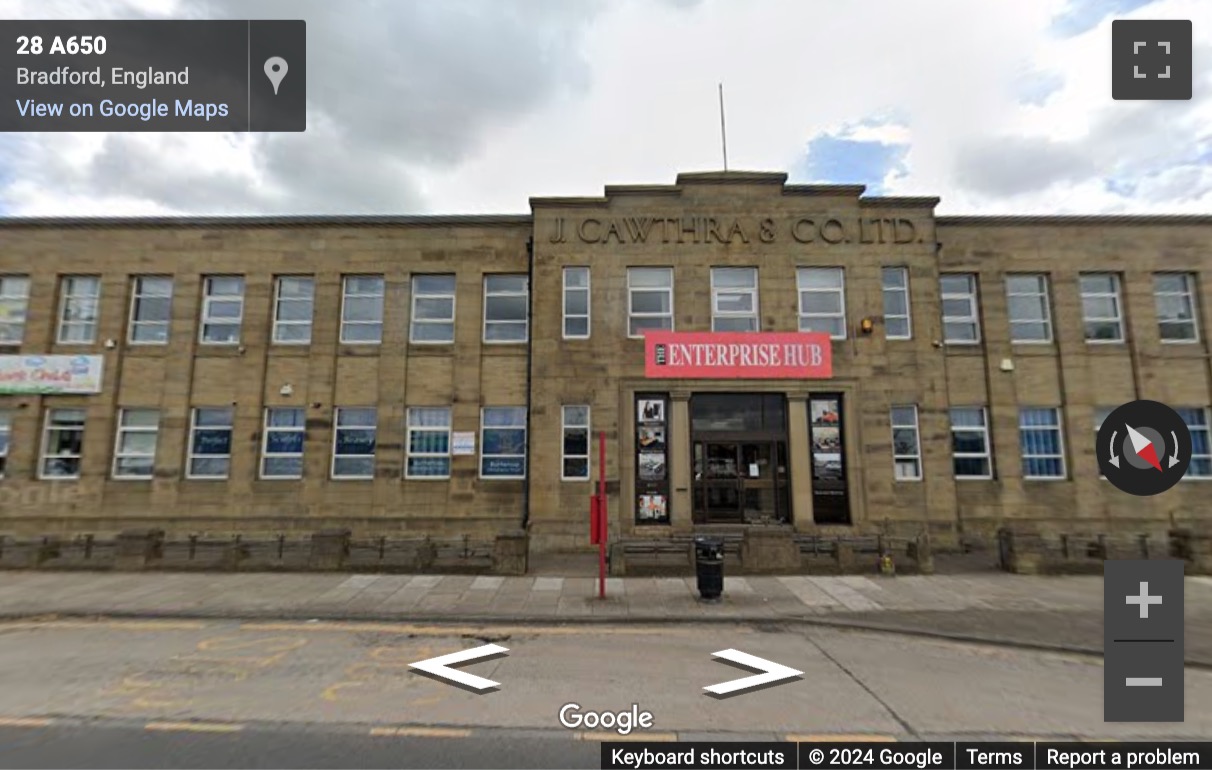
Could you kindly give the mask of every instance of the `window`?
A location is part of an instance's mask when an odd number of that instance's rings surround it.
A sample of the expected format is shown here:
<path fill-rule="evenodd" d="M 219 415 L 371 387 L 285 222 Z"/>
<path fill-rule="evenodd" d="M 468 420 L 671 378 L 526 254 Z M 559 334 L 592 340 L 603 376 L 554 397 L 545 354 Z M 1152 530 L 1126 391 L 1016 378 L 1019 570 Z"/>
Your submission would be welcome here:
<path fill-rule="evenodd" d="M 586 267 L 564 267 L 563 272 L 563 335 L 565 339 L 587 339 L 590 335 L 590 269 Z"/>
<path fill-rule="evenodd" d="M 205 344 L 239 344 L 244 304 L 244 278 L 236 276 L 217 276 L 204 278 L 204 295 L 202 307 L 201 330 L 201 342 Z"/>
<path fill-rule="evenodd" d="M 1100 453 L 1102 448 L 1097 446 L 1097 436 L 1107 418 L 1114 409 L 1113 407 L 1094 407 L 1094 426 L 1096 449 L 1096 456 Z M 1107 478 L 1100 472 L 1100 479 Z"/>
<path fill-rule="evenodd" d="M 79 479 L 81 460 L 86 413 L 84 409 L 64 408 L 47 410 L 39 474 L 41 479 Z"/>
<path fill-rule="evenodd" d="M 712 332 L 757 332 L 760 326 L 758 296 L 758 272 L 756 268 L 711 268 L 712 319 Z"/>
<path fill-rule="evenodd" d="M 11 442 L 11 429 L 12 425 L 11 418 L 11 412 L 4 410 L 0 410 L 0 478 L 4 477 L 7 464 L 7 459 Z"/>
<path fill-rule="evenodd" d="M 589 457 L 590 406 L 562 406 L 562 480 L 585 480 L 590 478 Z"/>
<path fill-rule="evenodd" d="M 834 339 L 844 339 L 846 335 L 844 284 L 843 270 L 839 268 L 798 268 L 797 273 L 799 327 L 800 331 L 827 332 Z"/>
<path fill-rule="evenodd" d="M 231 452 L 233 429 L 233 410 L 229 408 L 195 408 L 192 413 L 191 422 L 191 433 L 187 465 L 187 479 L 226 479 L 230 471 Z"/>
<path fill-rule="evenodd" d="M 22 342 L 28 307 L 29 291 L 29 279 L 24 276 L 0 276 L 0 345 L 18 345 Z"/>
<path fill-rule="evenodd" d="M 406 478 L 446 479 L 450 477 L 451 459 L 450 445 L 452 420 L 450 407 L 419 407 L 407 409 L 407 458 L 405 472 Z"/>
<path fill-rule="evenodd" d="M 62 278 L 61 291 L 61 300 L 57 343 L 62 344 L 92 344 L 96 337 L 100 288 L 100 278 L 93 276 L 66 276 Z"/>
<path fill-rule="evenodd" d="M 410 343 L 436 344 L 454 343 L 454 331 L 456 280 L 455 275 L 416 275 L 412 281 L 412 309 L 410 331 Z"/>
<path fill-rule="evenodd" d="M 907 267 L 884 267 L 882 271 L 882 282 L 885 334 L 887 339 L 894 340 L 911 339 L 912 331 Z"/>
<path fill-rule="evenodd" d="M 628 307 L 628 336 L 633 338 L 642 337 L 645 330 L 652 329 L 670 331 L 674 330 L 673 307 L 673 285 L 674 277 L 672 268 L 647 268 L 633 267 L 627 269 Z"/>
<path fill-rule="evenodd" d="M 338 408 L 336 412 L 336 429 L 334 433 L 334 447 L 332 469 L 332 478 L 337 479 L 373 479 L 374 471 L 377 429 L 377 410 L 373 408 Z"/>
<path fill-rule="evenodd" d="M 989 435 L 986 410 L 982 407 L 958 407 L 950 410 L 954 476 L 958 479 L 992 479 L 992 474 Z"/>
<path fill-rule="evenodd" d="M 1194 275 L 1187 273 L 1159 273 L 1154 276 L 1155 297 L 1160 336 L 1162 343 L 1175 343 L 1196 342 L 1199 338 L 1196 317 L 1195 284 Z"/>
<path fill-rule="evenodd" d="M 343 296 L 340 341 L 345 344 L 381 344 L 382 336 L 384 301 L 384 276 L 363 275 L 365 276 L 346 276 L 343 280 Z"/>
<path fill-rule="evenodd" d="M 1079 280 L 1082 303 L 1085 340 L 1091 343 L 1112 343 L 1124 341 L 1124 330 L 1119 275 L 1112 273 L 1090 273 L 1080 275 Z"/>
<path fill-rule="evenodd" d="M 173 279 L 169 277 L 138 276 L 133 279 L 128 338 L 131 344 L 167 344 L 170 330 L 173 287 Z"/>
<path fill-rule="evenodd" d="M 977 288 L 977 279 L 975 274 L 953 274 L 940 276 L 940 296 L 942 308 L 944 340 L 947 344 L 976 344 L 981 340 Z"/>
<path fill-rule="evenodd" d="M 1022 471 L 1024 479 L 1063 479 L 1065 475 L 1062 432 L 1060 420 L 1060 410 L 1056 408 L 1021 408 L 1019 425 Z"/>
<path fill-rule="evenodd" d="M 1209 425 L 1207 409 L 1201 408 L 1177 408 L 1176 410 L 1187 425 L 1192 440 L 1191 461 L 1184 478 L 1191 479 L 1203 479 L 1212 478 L 1212 444 L 1209 439 Z"/>
<path fill-rule="evenodd" d="M 314 305 L 314 279 L 306 276 L 284 276 L 277 278 L 275 292 L 273 338 L 274 344 L 307 344 L 311 343 Z"/>
<path fill-rule="evenodd" d="M 112 474 L 114 479 L 131 480 L 153 480 L 159 421 L 159 411 L 154 409 L 121 409 L 119 417 Z"/>
<path fill-rule="evenodd" d="M 921 456 L 917 407 L 913 405 L 891 407 L 891 422 L 894 470 L 896 481 L 910 481 L 921 480 L 922 476 Z"/>
<path fill-rule="evenodd" d="M 481 416 L 481 478 L 524 479 L 526 472 L 527 416 L 525 407 L 484 407 Z"/>
<path fill-rule="evenodd" d="M 1006 288 L 1011 341 L 1018 343 L 1048 343 L 1052 341 L 1048 280 L 1047 276 L 1042 274 L 1032 275 L 1010 275 L 1006 277 Z"/>
<path fill-rule="evenodd" d="M 528 290 L 529 278 L 524 275 L 487 275 L 484 280 L 484 341 L 489 343 L 510 342 L 525 342 L 528 337 Z"/>
<path fill-rule="evenodd" d="M 306 433 L 305 428 L 305 410 L 297 407 L 273 407 L 265 409 L 265 419 L 262 446 L 262 456 L 260 474 L 262 479 L 299 479 L 303 477 L 303 462 Z"/>

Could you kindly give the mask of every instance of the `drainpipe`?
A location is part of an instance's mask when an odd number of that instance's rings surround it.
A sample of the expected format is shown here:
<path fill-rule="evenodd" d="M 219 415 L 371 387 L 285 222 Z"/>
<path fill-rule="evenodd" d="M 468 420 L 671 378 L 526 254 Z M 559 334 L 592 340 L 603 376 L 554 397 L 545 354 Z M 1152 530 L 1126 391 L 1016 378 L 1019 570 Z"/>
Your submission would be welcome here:
<path fill-rule="evenodd" d="M 523 505 L 521 527 L 524 531 L 528 529 L 530 514 L 530 490 L 533 476 L 532 459 L 531 409 L 532 403 L 534 329 L 533 325 L 534 281 L 534 240 L 532 235 L 527 241 L 526 247 L 528 258 L 528 274 L 527 341 L 526 408 L 526 444 L 525 455 L 526 471 L 523 492 Z"/>

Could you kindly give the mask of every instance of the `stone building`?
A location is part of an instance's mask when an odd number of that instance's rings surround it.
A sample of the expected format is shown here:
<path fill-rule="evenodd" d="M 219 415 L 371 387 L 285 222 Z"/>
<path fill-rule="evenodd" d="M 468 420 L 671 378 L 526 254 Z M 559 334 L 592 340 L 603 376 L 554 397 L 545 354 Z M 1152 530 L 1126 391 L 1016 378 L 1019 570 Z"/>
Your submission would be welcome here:
<path fill-rule="evenodd" d="M 5 220 L 0 233 L 0 533 L 103 532 L 153 524 L 174 532 L 307 532 L 342 526 L 363 534 L 489 535 L 526 526 L 536 551 L 585 545 L 590 496 L 597 488 L 602 432 L 612 532 L 641 539 L 717 526 L 781 525 L 802 532 L 988 533 L 1007 520 L 1072 530 L 1161 530 L 1173 520 L 1195 520 L 1212 474 L 1206 271 L 1212 264 L 1212 216 L 935 217 L 936 198 L 864 197 L 862 185 L 789 185 L 781 173 L 682 173 L 673 186 L 607 186 L 604 197 L 532 199 L 530 216 L 296 217 Z M 1185 415 L 1195 444 L 1188 480 L 1154 499 L 1130 497 L 1100 479 L 1093 437 L 1109 409 L 1139 397 L 1165 401 Z"/>

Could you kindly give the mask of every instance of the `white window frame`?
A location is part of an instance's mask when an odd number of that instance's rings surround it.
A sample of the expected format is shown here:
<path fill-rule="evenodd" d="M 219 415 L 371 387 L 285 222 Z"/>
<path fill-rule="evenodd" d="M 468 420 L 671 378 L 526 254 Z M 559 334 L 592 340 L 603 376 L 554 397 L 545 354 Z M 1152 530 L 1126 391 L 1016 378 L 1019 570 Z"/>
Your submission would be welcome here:
<path fill-rule="evenodd" d="M 386 277 L 381 274 L 347 274 L 342 277 L 342 295 L 339 338 L 341 345 L 382 345 L 384 333 L 384 319 L 386 307 Z M 371 300 L 378 299 L 380 305 L 378 319 L 369 321 L 359 320 L 353 321 L 345 319 L 345 313 L 348 303 L 351 299 L 356 300 L 367 299 Z M 378 327 L 378 335 L 376 339 L 365 340 L 347 339 L 345 334 L 349 328 L 355 326 Z M 357 279 L 369 279 L 373 281 L 377 280 L 379 284 L 379 293 L 351 293 L 350 287 L 351 281 Z"/>
<path fill-rule="evenodd" d="M 969 304 L 970 314 L 963 316 L 952 316 L 942 315 L 942 330 L 944 345 L 979 345 L 982 340 L 982 326 L 980 316 L 979 287 L 979 281 L 977 273 L 942 273 L 940 277 L 940 310 L 944 309 L 946 300 L 966 300 Z M 947 336 L 947 323 L 961 324 L 971 324 L 974 330 L 974 339 L 970 340 L 958 339 L 952 339 Z M 961 294 L 943 292 L 942 283 L 947 278 L 965 278 L 968 283 L 969 289 Z"/>
<path fill-rule="evenodd" d="M 232 468 L 231 463 L 232 457 L 231 452 L 234 442 L 235 409 L 230 407 L 214 407 L 202 406 L 191 408 L 190 429 L 187 439 L 186 478 L 192 480 L 226 480 L 230 478 Z M 195 434 L 199 429 L 211 431 L 216 430 L 221 430 L 225 427 L 229 432 L 229 450 L 227 455 L 211 454 L 194 454 L 194 442 Z M 209 459 L 225 459 L 227 463 L 227 471 L 223 474 L 198 474 L 193 472 L 193 461 L 200 458 Z M 199 427 L 198 420 L 199 412 L 203 410 L 214 411 L 218 412 L 225 411 L 230 420 L 226 426 L 207 425 Z"/>
<path fill-rule="evenodd" d="M 565 266 L 562 271 L 562 332 L 564 340 L 583 339 L 590 339 L 592 328 L 591 316 L 592 312 L 591 287 L 592 280 L 590 267 L 586 266 Z M 570 295 L 584 293 L 585 299 L 585 313 L 568 313 L 568 299 Z M 585 332 L 581 334 L 570 334 L 568 328 L 569 321 L 583 319 L 585 323 Z M 571 274 L 584 275 L 584 286 L 569 286 L 569 278 Z"/>
<path fill-rule="evenodd" d="M 971 480 L 975 481 L 990 480 L 994 478 L 994 470 L 988 408 L 983 406 L 953 406 L 948 410 L 949 430 L 948 436 L 951 441 L 952 469 L 952 475 L 956 480 L 965 481 Z M 959 431 L 966 432 L 980 432 L 983 436 L 984 451 L 979 453 L 955 453 L 954 448 L 954 434 Z M 989 470 L 988 474 L 974 475 L 959 475 L 954 464 L 957 459 L 984 459 Z M 960 410 L 974 411 L 979 410 L 982 420 L 981 426 L 956 426 L 953 417 L 953 413 Z"/>
<path fill-rule="evenodd" d="M 841 321 L 841 334 L 829 333 L 832 340 L 846 340 L 849 332 L 847 317 L 846 288 L 846 278 L 844 268 L 836 266 L 797 266 L 796 272 L 797 308 L 798 329 L 802 332 L 811 330 L 805 328 L 805 321 L 811 323 L 811 319 L 837 319 Z M 835 293 L 839 295 L 839 308 L 838 312 L 809 313 L 804 310 L 804 293 Z M 829 272 L 836 273 L 839 278 L 837 287 L 804 287 L 803 277 L 809 272 L 824 273 Z"/>
<path fill-rule="evenodd" d="M 892 404 L 889 413 L 891 426 L 894 481 L 901 482 L 921 481 L 923 477 L 923 461 L 921 447 L 918 406 L 914 404 Z M 914 437 L 914 454 L 898 454 L 895 439 L 896 431 L 912 429 Z M 899 476 L 899 464 L 903 462 L 914 462 L 917 471 L 911 475 Z M 896 423 L 896 414 L 897 410 L 912 410 L 912 423 Z"/>
<path fill-rule="evenodd" d="M 51 481 L 76 480 L 80 478 L 87 414 L 85 409 L 81 407 L 57 407 L 46 409 L 43 418 L 42 442 L 39 454 L 38 471 L 38 479 Z M 81 448 L 80 453 L 48 455 L 51 433 L 70 430 L 78 431 L 80 435 L 80 444 Z M 47 461 L 56 459 L 77 460 L 77 472 L 72 475 L 51 475 L 46 472 Z M 52 416 L 59 412 L 80 412 L 83 416 L 79 422 L 56 427 L 52 425 Z"/>
<path fill-rule="evenodd" d="M 114 480 L 127 481 L 145 481 L 154 479 L 156 454 L 158 447 L 158 440 L 160 417 L 160 409 L 145 407 L 129 407 L 119 409 L 115 438 L 111 476 Z M 151 453 L 123 451 L 123 438 L 129 434 L 152 434 L 154 438 Z M 152 471 L 147 474 L 133 474 L 121 472 L 121 462 L 125 459 L 151 459 Z M 155 423 L 151 425 L 126 425 L 126 420 L 129 415 L 138 412 L 155 415 Z"/>
<path fill-rule="evenodd" d="M 96 343 L 100 316 L 101 276 L 81 274 L 82 275 L 63 275 L 60 280 L 60 300 L 56 338 L 56 345 L 92 345 Z M 87 305 L 90 300 L 92 304 L 92 318 L 88 320 L 70 319 L 69 314 L 77 303 Z M 89 333 L 85 339 L 65 339 L 65 330 L 76 327 L 88 329 Z M 80 282 L 91 283 L 95 290 L 90 294 L 76 293 Z"/>
<path fill-rule="evenodd" d="M 529 445 L 529 431 L 527 423 L 525 407 L 509 406 L 490 406 L 481 408 L 480 421 L 480 454 L 478 460 L 478 477 L 487 480 L 524 480 L 529 470 L 527 452 Z M 486 431 L 495 430 L 514 430 L 521 429 L 523 433 L 523 449 L 521 455 L 485 454 L 486 445 L 484 437 Z M 484 475 L 484 459 L 494 457 L 510 457 L 522 457 L 523 473 L 520 475 Z M 486 426 L 484 420 L 486 412 L 498 409 L 516 409 L 523 413 L 522 423 L 516 424 Z"/>
<path fill-rule="evenodd" d="M 303 346 L 311 344 L 314 325 L 315 299 L 315 276 L 305 275 L 280 275 L 275 278 L 274 311 L 272 335 L 272 345 L 294 345 Z M 287 297 L 282 295 L 282 288 L 285 281 L 304 281 L 310 289 L 308 297 Z M 284 304 L 306 304 L 309 308 L 306 320 L 283 319 L 281 311 Z M 279 337 L 279 330 L 290 327 L 304 327 L 307 332 L 306 339 L 284 339 Z"/>
<path fill-rule="evenodd" d="M 911 340 L 913 336 L 913 329 L 909 271 L 906 266 L 883 266 L 881 270 L 881 293 L 884 305 L 884 317 L 885 339 L 898 341 L 903 340 Z M 905 309 L 904 313 L 890 313 L 888 309 L 888 294 L 899 294 L 903 295 Z M 904 320 L 906 330 L 904 334 L 893 334 L 888 332 L 888 319 Z M 886 279 L 891 274 L 898 274 L 901 278 L 901 286 L 889 286 Z"/>
<path fill-rule="evenodd" d="M 1193 434 L 1197 428 L 1208 434 L 1208 446 L 1212 452 L 1212 421 L 1210 421 L 1209 409 L 1205 407 L 1177 407 L 1175 411 L 1184 410 L 1198 411 L 1203 417 L 1204 422 L 1202 426 L 1198 426 L 1195 430 L 1187 423 L 1188 431 Z M 1191 460 L 1187 472 L 1179 481 L 1207 481 L 1212 480 L 1212 475 L 1193 475 L 1192 470 L 1196 458 L 1212 461 L 1212 454 L 1195 454 L 1195 442 L 1193 438 Z"/>
<path fill-rule="evenodd" d="M 7 467 L 7 463 L 12 440 L 12 420 L 13 414 L 12 410 L 6 409 L 0 409 L 0 479 L 4 478 Z"/>
<path fill-rule="evenodd" d="M 739 331 L 750 332 L 757 332 L 761 330 L 759 295 L 760 277 L 758 268 L 749 266 L 716 266 L 711 268 L 711 320 L 713 332 L 722 331 L 730 332 L 739 330 L 718 330 L 715 325 L 719 319 L 746 319 L 752 321 L 752 328 Z M 752 287 L 729 287 L 716 285 L 720 271 L 745 272 L 752 276 Z M 752 311 L 725 311 L 720 309 L 719 304 L 720 297 L 727 295 L 750 296 Z"/>
<path fill-rule="evenodd" d="M 258 465 L 258 477 L 263 480 L 298 480 L 303 478 L 304 462 L 306 447 L 306 411 L 303 407 L 281 406 L 266 407 L 263 411 L 263 426 L 260 459 Z M 274 433 L 297 433 L 303 435 L 303 448 L 296 452 L 271 452 L 269 448 L 270 435 Z M 296 459 L 300 461 L 300 472 L 296 474 L 272 474 L 267 472 L 267 461 L 272 459 Z M 271 422 L 271 415 L 276 411 L 288 411 L 302 413 L 303 425 L 299 426 L 276 425 Z"/>
<path fill-rule="evenodd" d="M 1199 325 L 1200 321 L 1200 311 L 1197 297 L 1198 285 L 1196 274 L 1192 272 L 1174 271 L 1161 271 L 1153 274 L 1154 285 L 1155 313 L 1160 341 L 1164 344 L 1195 344 L 1200 342 L 1201 336 Z M 1190 302 L 1192 317 L 1189 321 L 1168 321 L 1161 318 L 1159 305 L 1160 299 L 1164 296 L 1171 296 L 1184 297 Z M 1191 326 L 1194 336 L 1189 339 L 1168 339 L 1161 335 L 1161 328 L 1166 325 L 1188 324 Z M 1180 292 L 1164 291 L 1157 290 L 1156 281 L 1161 276 L 1178 276 L 1182 278 L 1184 283 L 1184 290 Z"/>
<path fill-rule="evenodd" d="M 591 479 L 592 433 L 592 413 L 590 405 L 562 405 L 561 410 L 561 426 L 560 441 L 561 463 L 561 481 L 585 481 Z M 586 437 L 586 455 L 570 455 L 565 453 L 566 445 L 566 434 L 569 429 L 579 430 L 584 429 Z M 565 473 L 566 461 L 571 459 L 576 460 L 585 459 L 585 474 L 580 476 L 570 476 Z M 585 423 L 568 423 L 568 413 L 569 409 L 583 409 L 585 413 Z"/>
<path fill-rule="evenodd" d="M 14 328 L 17 332 L 11 340 L 0 339 L 0 346 L 18 346 L 23 343 L 28 315 L 30 284 L 29 275 L 9 274 L 0 276 L 0 311 L 7 307 L 15 307 L 21 310 L 13 315 L 21 319 L 17 321 L 5 320 L 0 314 L 0 326 Z M 21 286 L 21 292 L 14 290 L 14 286 Z"/>
<path fill-rule="evenodd" d="M 529 342 L 530 315 L 529 308 L 529 300 L 530 294 L 529 275 L 516 273 L 498 273 L 484 275 L 483 284 L 483 316 L 482 331 L 483 343 L 495 345 L 525 344 Z M 525 301 L 526 308 L 523 320 L 488 320 L 488 307 L 492 298 L 509 298 L 511 297 L 522 297 Z M 490 339 L 488 332 L 490 325 L 502 326 L 511 329 L 521 325 L 523 332 L 521 339 Z M 526 287 L 523 291 L 513 290 L 503 290 L 499 289 L 490 291 L 489 284 L 495 278 L 508 278 L 521 279 L 526 282 Z"/>
<path fill-rule="evenodd" d="M 1126 338 L 1126 323 L 1123 310 L 1122 285 L 1119 273 L 1110 272 L 1085 272 L 1079 274 L 1079 292 L 1082 303 L 1083 337 L 1087 344 L 1119 344 L 1124 342 Z M 1091 317 L 1086 315 L 1085 302 L 1086 298 L 1095 299 L 1110 299 L 1114 305 L 1117 316 L 1111 317 Z M 1091 338 L 1086 329 L 1086 325 L 1093 323 L 1114 323 L 1118 330 L 1117 337 L 1107 339 Z M 1096 291 L 1087 291 L 1081 281 L 1086 278 L 1110 278 L 1112 282 L 1112 292 Z"/>
<path fill-rule="evenodd" d="M 1017 345 L 1048 345 L 1053 343 L 1054 335 L 1051 308 L 1049 275 L 1045 273 L 1010 273 L 1005 276 L 1005 287 L 1007 303 L 1007 317 L 1011 343 Z M 1016 319 L 1010 311 L 1012 297 L 1030 297 L 1042 303 L 1043 317 L 1039 319 Z M 1037 325 L 1043 323 L 1046 332 L 1044 339 L 1015 339 L 1015 326 Z M 1027 292 L 1012 290 L 1012 281 L 1017 278 L 1034 280 L 1041 289 Z"/>
<path fill-rule="evenodd" d="M 166 275 L 138 275 L 132 277 L 127 337 L 128 344 L 135 346 L 146 346 L 167 345 L 171 338 L 172 307 L 175 285 L 173 277 Z M 147 299 L 168 299 L 166 318 L 152 320 L 138 320 L 138 313 L 141 301 Z M 164 333 L 164 340 L 137 340 L 137 330 L 145 327 L 163 327 Z M 150 281 L 167 282 L 167 294 L 149 292 L 144 284 Z"/>
<path fill-rule="evenodd" d="M 247 287 L 245 276 L 228 274 L 203 275 L 202 305 L 200 309 L 199 344 L 222 346 L 237 346 L 241 344 Z M 238 302 L 240 311 L 236 318 L 218 318 L 214 319 L 210 318 L 211 305 L 223 302 Z M 207 340 L 207 331 L 209 326 L 235 326 L 238 331 L 234 340 Z M 212 293 L 212 282 L 219 280 L 234 280 L 239 282 L 239 293 L 218 295 Z"/>
<path fill-rule="evenodd" d="M 330 465 L 330 480 L 373 480 L 375 476 L 375 468 L 377 464 L 378 436 L 378 411 L 376 407 L 338 407 L 335 411 L 333 421 L 332 459 Z M 369 455 L 350 455 L 338 454 L 339 437 L 341 430 L 373 431 L 375 440 L 375 451 Z M 341 458 L 364 458 L 369 456 L 371 460 L 371 473 L 363 475 L 336 474 L 337 460 Z M 375 424 L 371 426 L 351 426 L 343 428 L 340 424 L 340 417 L 344 411 L 368 411 L 374 416 Z"/>
<path fill-rule="evenodd" d="M 1067 479 L 1068 468 L 1065 454 L 1064 417 L 1062 409 L 1058 407 L 1034 406 L 1019 407 L 1019 446 L 1020 466 L 1027 460 L 1034 459 L 1059 460 L 1060 466 L 1060 475 L 1028 475 L 1025 469 L 1021 469 L 1024 480 L 1033 481 L 1063 481 Z M 1022 434 L 1024 430 L 1038 431 L 1055 430 L 1057 437 L 1057 444 L 1058 454 L 1026 454 L 1022 445 Z M 1050 411 L 1055 415 L 1056 421 L 1055 425 L 1023 425 L 1024 413 L 1029 411 Z"/>
<path fill-rule="evenodd" d="M 406 414 L 405 460 L 405 478 L 411 480 L 447 480 L 451 479 L 452 457 L 451 447 L 453 419 L 453 409 L 449 406 L 424 406 L 422 407 L 408 407 Z M 446 452 L 412 452 L 412 438 L 414 433 L 444 433 L 446 437 Z M 410 458 L 437 458 L 446 460 L 447 472 L 441 475 L 415 474 L 410 472 Z M 437 411 L 444 412 L 446 420 L 445 425 L 413 425 L 413 413 L 419 414 L 424 411 L 430 412 Z"/>
<path fill-rule="evenodd" d="M 415 274 L 411 277 L 410 292 L 409 343 L 417 345 L 450 345 L 455 343 L 456 323 L 457 294 L 458 284 L 456 275 L 449 273 Z M 451 309 L 449 319 L 417 319 L 417 304 L 419 299 L 450 299 Z M 449 340 L 420 340 L 416 338 L 415 331 L 418 325 L 449 325 L 451 332 Z M 418 280 L 423 278 L 450 278 L 454 286 L 447 293 L 418 293 Z"/>
<path fill-rule="evenodd" d="M 632 332 L 632 320 L 653 318 L 662 319 L 668 319 L 668 328 L 658 327 L 647 327 L 657 331 L 675 331 L 675 297 L 674 288 L 675 276 L 673 267 L 651 266 L 628 266 L 626 270 L 627 292 L 627 325 L 626 332 L 629 339 L 644 339 L 643 330 L 638 334 Z M 665 292 L 669 300 L 669 312 L 637 312 L 633 310 L 633 296 L 635 292 Z M 668 276 L 668 286 L 632 286 L 632 280 L 636 271 L 661 271 Z"/>

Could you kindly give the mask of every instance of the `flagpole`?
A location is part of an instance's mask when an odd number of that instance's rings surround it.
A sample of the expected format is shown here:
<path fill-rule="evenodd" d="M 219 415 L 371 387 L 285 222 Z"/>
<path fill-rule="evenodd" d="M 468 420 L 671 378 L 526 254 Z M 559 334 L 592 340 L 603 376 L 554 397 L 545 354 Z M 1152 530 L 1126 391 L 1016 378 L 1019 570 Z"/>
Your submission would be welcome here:
<path fill-rule="evenodd" d="M 727 148 L 725 118 L 723 90 L 722 82 L 719 85 L 719 99 L 722 147 L 724 166 L 724 171 L 728 170 Z"/>

